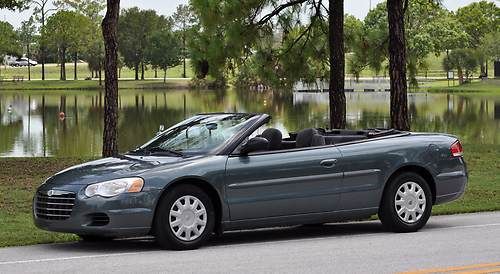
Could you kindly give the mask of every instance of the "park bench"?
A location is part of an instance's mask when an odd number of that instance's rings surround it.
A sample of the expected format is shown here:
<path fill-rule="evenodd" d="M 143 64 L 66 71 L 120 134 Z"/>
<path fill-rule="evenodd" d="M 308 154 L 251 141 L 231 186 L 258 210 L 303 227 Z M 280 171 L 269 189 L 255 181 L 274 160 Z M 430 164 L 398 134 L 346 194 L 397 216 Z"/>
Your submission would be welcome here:
<path fill-rule="evenodd" d="M 24 76 L 20 76 L 19 75 L 15 76 L 12 76 L 12 81 L 15 82 L 20 82 L 24 81 Z"/>

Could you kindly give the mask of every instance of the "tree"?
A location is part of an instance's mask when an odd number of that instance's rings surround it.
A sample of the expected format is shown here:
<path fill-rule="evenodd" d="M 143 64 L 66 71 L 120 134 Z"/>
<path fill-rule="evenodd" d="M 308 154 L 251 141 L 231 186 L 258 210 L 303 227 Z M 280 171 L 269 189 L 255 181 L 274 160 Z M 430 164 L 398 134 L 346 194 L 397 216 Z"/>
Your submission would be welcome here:
<path fill-rule="evenodd" d="M 101 13 L 106 7 L 106 4 L 104 0 L 55 0 L 54 5 L 60 9 L 69 9 L 75 11 L 84 15 L 88 17 L 91 21 L 96 22 L 101 22 L 102 18 Z"/>
<path fill-rule="evenodd" d="M 85 48 L 85 51 L 83 52 L 85 60 L 87 61 L 88 67 L 91 73 L 92 78 L 99 77 L 99 85 L 101 85 L 101 72 L 104 66 L 104 60 L 105 56 L 104 43 L 103 36 L 97 34 L 101 31 L 100 27 L 95 27 L 95 32 L 93 32 L 88 43 Z"/>
<path fill-rule="evenodd" d="M 4 59 L 6 55 L 19 55 L 21 51 L 20 48 L 18 37 L 11 24 L 7 23 L 9 22 L 0 21 L 0 37 L 3 39 L 0 39 L 0 60 Z M 0 71 L 1 76 L 1 70 Z M 1 69 L 1 65 L 0 68 Z"/>
<path fill-rule="evenodd" d="M 22 10 L 26 8 L 27 4 L 25 0 L 4 0 L 0 1 L 0 9 L 6 9 L 15 10 L 17 9 Z"/>
<path fill-rule="evenodd" d="M 458 9 L 456 13 L 456 17 L 461 26 L 466 32 L 468 34 L 470 47 L 477 48 L 481 43 L 481 39 L 487 34 L 493 32 L 498 31 L 500 27 L 500 8 L 493 2 L 484 1 L 474 2 L 467 6 Z"/>
<path fill-rule="evenodd" d="M 99 75 L 102 68 L 104 51 L 102 36 L 100 33 L 100 25 L 103 17 L 99 14 L 105 9 L 106 5 L 104 0 L 56 0 L 54 3 L 57 8 L 62 9 L 67 9 L 72 10 L 85 16 L 89 19 L 87 24 L 90 25 L 84 28 L 90 31 L 87 33 L 82 33 L 81 39 L 76 43 L 73 51 L 74 65 L 74 79 L 77 80 L 77 62 L 79 53 L 85 57 L 89 65 L 92 74 L 97 71 Z M 98 84 L 102 84 L 100 80 Z"/>
<path fill-rule="evenodd" d="M 166 72 L 168 68 L 178 65 L 180 63 L 181 51 L 181 46 L 176 37 L 171 31 L 167 30 L 162 30 L 154 33 L 151 38 L 146 52 L 147 58 L 151 64 L 155 67 L 162 69 L 164 73 L 164 82 L 166 82 Z"/>
<path fill-rule="evenodd" d="M 177 6 L 176 12 L 172 16 L 173 22 L 174 20 L 175 27 L 178 31 L 182 40 L 182 45 L 181 52 L 183 60 L 183 72 L 182 77 L 186 79 L 186 59 L 188 54 L 187 50 L 187 46 L 186 39 L 189 34 L 189 30 L 195 25 L 197 20 L 192 11 L 191 7 L 188 5 L 184 5 L 180 4 L 182 5 Z"/>
<path fill-rule="evenodd" d="M 34 7 L 33 16 L 38 20 L 41 25 L 40 27 L 40 31 L 42 34 L 42 29 L 45 27 L 46 19 L 50 11 L 55 11 L 55 8 L 49 8 L 48 6 L 49 0 L 29 0 L 29 4 Z M 43 37 L 40 41 L 40 55 L 42 80 L 45 80 L 45 66 L 46 50 L 46 46 Z"/>
<path fill-rule="evenodd" d="M 120 1 L 118 0 L 107 0 L 107 11 L 102 23 L 102 30 L 105 46 L 105 95 L 104 118 L 103 147 L 102 156 L 104 157 L 109 157 L 114 156 L 118 153 L 117 138 L 118 108 L 118 86 L 117 69 L 118 47 L 118 24 L 120 8 L 119 9 Z"/>
<path fill-rule="evenodd" d="M 484 37 L 483 38 L 481 44 L 482 44 L 481 48 L 483 49 L 485 54 L 489 59 L 494 60 L 499 60 L 500 58 L 500 31 L 498 31 L 488 34 Z"/>
<path fill-rule="evenodd" d="M 119 41 L 119 50 L 124 59 L 125 65 L 135 70 L 135 79 L 139 81 L 139 69 L 141 69 L 141 80 L 144 80 L 145 58 L 145 50 L 150 41 L 151 36 L 155 31 L 170 27 L 168 19 L 162 16 L 158 16 L 154 10 L 141 10 L 136 7 L 128 9 L 125 9 L 120 17 L 118 37 Z"/>
<path fill-rule="evenodd" d="M 479 58 L 481 69 L 481 74 L 486 75 L 487 73 L 487 64 L 485 64 L 487 58 L 480 50 L 481 42 L 486 35 L 490 33 L 497 32 L 500 30 L 500 8 L 495 3 L 486 1 L 483 1 L 471 3 L 470 5 L 458 9 L 456 13 L 456 17 L 461 26 L 469 36 L 468 43 L 470 48 L 479 49 L 477 57 Z"/>
<path fill-rule="evenodd" d="M 465 72 L 465 77 L 468 82 L 470 76 L 473 71 L 477 68 L 478 64 L 477 51 L 470 49 L 458 49 L 450 52 L 448 56 L 443 59 L 443 69 L 448 70 L 457 69 L 459 79 L 459 83 L 462 84 L 465 82 L 464 77 L 464 70 Z"/>
<path fill-rule="evenodd" d="M 404 0 L 387 0 L 387 7 L 389 27 L 389 69 L 391 93 L 390 100 L 390 105 L 391 127 L 400 130 L 409 130 L 410 126 L 408 112 L 407 85 L 406 70 L 406 48 L 404 16 L 405 10 Z"/>
<path fill-rule="evenodd" d="M 60 80 L 66 80 L 66 69 L 65 71 L 66 56 L 69 51 L 76 53 L 80 50 L 81 46 L 84 42 L 90 30 L 90 23 L 88 18 L 78 13 L 71 11 L 59 11 L 47 19 L 47 23 L 42 30 L 42 35 L 45 45 L 47 45 L 55 50 L 57 50 L 60 64 Z"/>
<path fill-rule="evenodd" d="M 330 124 L 331 128 L 345 128 L 346 124 L 346 100 L 344 91 L 345 77 L 345 65 L 344 42 L 344 0 L 329 0 L 329 26 L 330 72 L 329 94 L 330 108 Z"/>
<path fill-rule="evenodd" d="M 286 67 L 296 67 L 298 61 L 293 58 L 306 61 L 303 65 L 307 71 L 315 71 L 323 66 L 323 61 L 313 62 L 323 48 L 327 48 L 330 56 L 328 67 L 330 84 L 330 108 L 331 112 L 330 127 L 345 128 L 345 102 L 343 93 L 344 77 L 344 58 L 339 56 L 344 54 L 343 35 L 339 35 L 343 30 L 343 0 L 332 0 L 328 9 L 322 0 L 300 0 L 278 1 L 273 0 L 253 1 L 237 1 L 231 0 L 215 1 L 191 0 L 191 5 L 200 22 L 196 37 L 191 44 L 191 58 L 198 75 L 204 76 L 205 72 L 215 78 L 217 85 L 225 85 L 226 73 L 234 73 L 238 67 L 244 66 L 245 61 L 252 57 L 253 61 L 261 60 L 270 65 L 266 67 L 238 70 L 247 72 L 258 71 L 264 72 L 264 76 L 271 75 L 270 70 L 274 69 L 274 75 L 284 75 L 284 77 L 277 77 L 280 82 L 289 83 L 297 73 L 291 77 L 281 72 L 295 72 L 291 70 L 285 70 Z M 271 44 L 276 46 L 275 31 L 278 27 L 282 32 L 281 45 L 266 49 L 259 45 L 274 40 Z M 316 44 L 320 40 L 319 30 L 328 35 L 328 39 L 324 39 L 322 44 Z M 291 54 L 293 50 L 307 52 L 312 54 L 307 56 Z M 326 21 L 330 23 L 324 25 Z"/>
<path fill-rule="evenodd" d="M 25 46 L 26 51 L 26 55 L 29 61 L 30 59 L 31 61 L 31 49 L 30 45 L 31 45 L 33 41 L 33 37 L 36 31 L 36 27 L 35 26 L 32 18 L 30 18 L 30 19 L 21 23 L 21 27 L 18 31 L 20 40 L 23 44 L 23 46 Z M 28 80 L 31 80 L 31 66 L 29 62 L 28 65 Z"/>

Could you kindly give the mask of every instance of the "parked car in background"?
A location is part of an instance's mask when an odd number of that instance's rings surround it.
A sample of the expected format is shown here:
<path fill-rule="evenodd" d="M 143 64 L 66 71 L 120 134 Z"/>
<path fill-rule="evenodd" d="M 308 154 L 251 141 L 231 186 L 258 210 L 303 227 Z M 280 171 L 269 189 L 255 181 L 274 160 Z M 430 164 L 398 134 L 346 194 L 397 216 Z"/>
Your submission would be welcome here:
<path fill-rule="evenodd" d="M 31 59 L 29 59 L 25 57 L 20 58 L 16 58 L 11 56 L 9 56 L 4 59 L 4 63 L 12 67 L 21 67 L 30 65 L 31 66 L 36 66 L 38 63 L 35 61 Z"/>
<path fill-rule="evenodd" d="M 432 206 L 457 199 L 464 193 L 468 177 L 461 144 L 456 136 L 436 133 L 417 133 L 387 129 L 345 130 L 327 130 L 319 128 L 305 128 L 284 138 L 281 131 L 267 126 L 271 118 L 268 114 L 230 113 L 210 113 L 197 115 L 158 133 L 151 141 L 125 154 L 86 163 L 66 169 L 47 179 L 36 191 L 33 202 L 33 213 L 36 226 L 46 230 L 78 234 L 84 240 L 95 240 L 133 236 L 154 235 L 161 246 L 170 249 L 191 249 L 199 247 L 214 233 L 220 234 L 224 231 L 262 227 L 308 224 L 321 224 L 329 222 L 365 219 L 377 213 L 385 229 L 396 232 L 414 232 L 423 227 L 431 215 Z"/>

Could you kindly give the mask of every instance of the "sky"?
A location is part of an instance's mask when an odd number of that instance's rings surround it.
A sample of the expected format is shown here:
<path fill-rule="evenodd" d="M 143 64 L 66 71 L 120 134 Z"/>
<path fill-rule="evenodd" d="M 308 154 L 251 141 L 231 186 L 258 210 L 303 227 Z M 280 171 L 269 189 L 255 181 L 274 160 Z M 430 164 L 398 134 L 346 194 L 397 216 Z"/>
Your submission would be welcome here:
<path fill-rule="evenodd" d="M 160 0 L 162 1 L 154 0 L 121 0 L 121 7 L 124 8 L 132 7 L 136 6 L 142 9 L 154 9 L 160 14 L 168 16 L 172 15 L 179 4 L 186 4 L 189 0 Z M 372 7 L 384 0 L 345 0 L 345 12 L 355 16 L 360 19 L 364 19 L 370 8 L 370 2 Z M 16 28 L 20 27 L 21 22 L 28 19 L 31 13 L 30 11 L 18 12 L 14 12 L 6 10 L 0 10 L 0 20 L 6 21 L 12 24 Z M 451 11 L 479 0 L 444 0 L 444 6 Z M 498 6 L 500 4 L 500 0 L 490 0 L 495 2 Z"/>

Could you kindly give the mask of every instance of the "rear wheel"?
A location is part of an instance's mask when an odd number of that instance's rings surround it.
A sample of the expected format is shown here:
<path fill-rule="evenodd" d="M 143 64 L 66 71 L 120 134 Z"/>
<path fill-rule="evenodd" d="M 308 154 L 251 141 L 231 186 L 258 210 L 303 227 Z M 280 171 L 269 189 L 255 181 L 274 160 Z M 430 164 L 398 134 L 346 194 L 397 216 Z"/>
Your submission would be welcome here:
<path fill-rule="evenodd" d="M 180 185 L 170 190 L 161 200 L 157 210 L 154 225 L 157 242 L 164 248 L 169 249 L 182 250 L 195 249 L 199 247 L 208 240 L 213 231 L 215 223 L 215 212 L 210 197 L 201 189 L 192 185 Z"/>
<path fill-rule="evenodd" d="M 379 218 L 386 229 L 396 232 L 415 232 L 422 228 L 427 222 L 430 216 L 432 207 L 432 196 L 430 188 L 428 184 L 424 178 L 417 174 L 412 172 L 406 172 L 399 175 L 392 180 L 386 188 L 379 211 Z"/>

